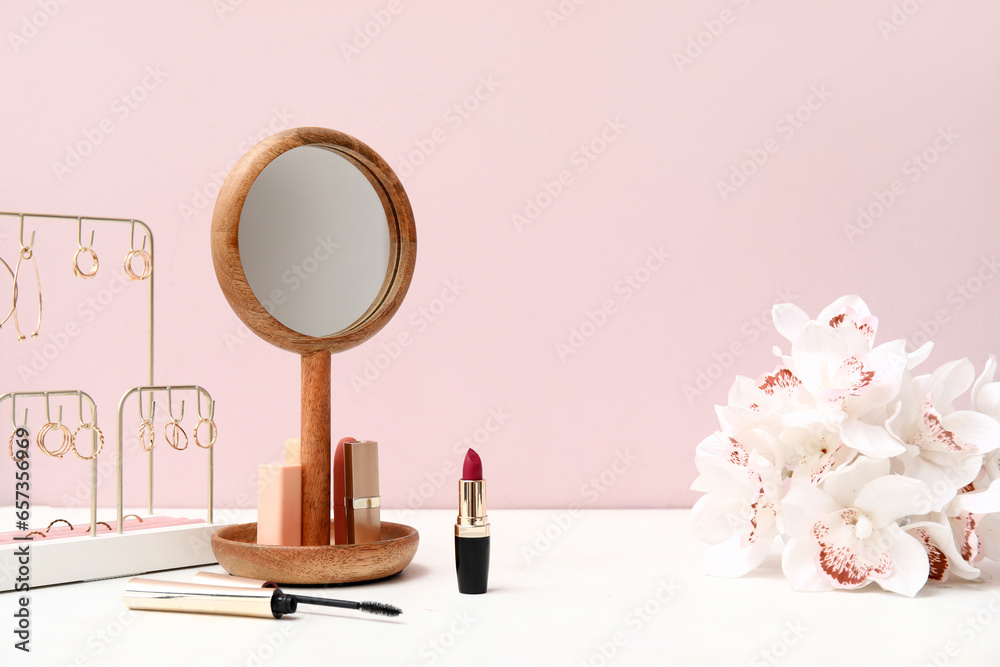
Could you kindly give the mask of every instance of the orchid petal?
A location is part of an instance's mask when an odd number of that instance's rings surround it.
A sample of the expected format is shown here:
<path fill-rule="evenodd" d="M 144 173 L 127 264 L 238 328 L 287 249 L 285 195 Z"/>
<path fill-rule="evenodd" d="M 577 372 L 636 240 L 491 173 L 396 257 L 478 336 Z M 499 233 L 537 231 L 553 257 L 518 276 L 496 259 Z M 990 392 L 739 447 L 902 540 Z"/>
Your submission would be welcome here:
<path fill-rule="evenodd" d="M 799 334 L 810 319 L 806 313 L 802 309 L 795 305 L 790 303 L 782 303 L 773 305 L 772 312 L 772 318 L 776 331 L 794 344 Z"/>
<path fill-rule="evenodd" d="M 811 535 L 812 528 L 815 522 L 821 517 L 837 511 L 841 508 L 830 495 L 807 481 L 794 483 L 781 501 L 781 513 L 784 532 L 794 538 L 805 538 Z"/>
<path fill-rule="evenodd" d="M 907 355 L 907 362 L 906 369 L 911 370 L 926 360 L 929 356 L 933 349 L 933 341 L 927 341 L 915 351 Z"/>
<path fill-rule="evenodd" d="M 890 465 L 888 460 L 863 457 L 859 457 L 855 462 L 839 470 L 830 473 L 824 478 L 823 489 L 841 508 L 854 506 L 855 500 L 862 488 L 874 480 L 888 474 Z"/>
<path fill-rule="evenodd" d="M 942 412 L 950 412 L 953 401 L 970 388 L 975 378 L 975 370 L 973 364 L 966 357 L 943 364 L 931 374 L 931 390 L 935 407 Z"/>
<path fill-rule="evenodd" d="M 958 495 L 955 500 L 959 507 L 965 511 L 975 514 L 987 514 L 995 512 L 1000 512 L 1000 479 L 994 479 L 986 490 L 979 492 L 963 493 Z"/>
<path fill-rule="evenodd" d="M 865 455 L 876 458 L 884 458 L 897 456 L 905 452 L 905 447 L 902 442 L 896 439 L 884 425 L 875 425 L 852 419 L 843 421 L 840 428 L 841 437 L 844 443 Z"/>
<path fill-rule="evenodd" d="M 993 415 L 998 406 L 994 400 L 988 400 L 994 398 L 1000 398 L 1000 394 L 994 396 L 992 391 L 991 396 L 982 402 L 980 395 L 984 388 L 994 383 L 994 376 L 997 369 L 997 360 L 996 356 L 991 354 L 988 359 L 983 372 L 976 380 L 972 389 L 972 405 L 973 409 L 989 414 Z"/>
<path fill-rule="evenodd" d="M 929 574 L 929 560 L 925 548 L 918 540 L 902 531 L 896 524 L 891 524 L 880 531 L 890 547 L 888 553 L 892 560 L 892 570 L 889 577 L 876 581 L 883 589 L 898 593 L 912 598 L 927 582 Z"/>
<path fill-rule="evenodd" d="M 1000 422 L 988 415 L 973 411 L 956 411 L 942 417 L 942 426 L 953 432 L 960 441 L 973 446 L 978 453 L 987 453 L 1000 448 Z"/>
<path fill-rule="evenodd" d="M 854 502 L 854 506 L 868 513 L 876 527 L 881 528 L 905 516 L 921 513 L 921 509 L 926 506 L 926 500 L 932 491 L 923 481 L 899 475 L 887 475 L 868 482 L 859 492 Z"/>
<path fill-rule="evenodd" d="M 818 547 L 812 540 L 808 539 L 792 539 L 787 542 L 782 553 L 782 569 L 785 576 L 790 582 L 795 590 L 812 591 L 825 591 L 830 590 L 834 587 L 821 576 L 815 564 Z"/>
<path fill-rule="evenodd" d="M 738 533 L 725 541 L 710 547 L 706 550 L 703 560 L 704 568 L 708 574 L 721 577 L 737 577 L 742 576 L 759 566 L 766 558 L 770 551 L 776 535 L 772 535 L 770 539 L 761 539 L 747 546 L 743 546 Z"/>

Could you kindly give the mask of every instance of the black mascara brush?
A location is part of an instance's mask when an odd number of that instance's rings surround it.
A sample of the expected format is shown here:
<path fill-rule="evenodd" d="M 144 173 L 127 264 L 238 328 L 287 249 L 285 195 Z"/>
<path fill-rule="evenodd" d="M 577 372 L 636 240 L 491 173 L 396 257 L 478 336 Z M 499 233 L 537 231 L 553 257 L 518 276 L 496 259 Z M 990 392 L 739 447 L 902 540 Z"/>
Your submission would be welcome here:
<path fill-rule="evenodd" d="M 308 604 L 358 610 L 377 615 L 393 617 L 401 614 L 402 610 L 397 607 L 388 604 L 368 601 L 358 602 L 298 595 L 278 594 L 272 601 L 272 607 L 275 607 L 275 600 L 281 600 L 277 603 L 280 609 L 285 605 L 290 603 L 291 609 L 285 613 L 294 613 L 297 604 Z"/>
<path fill-rule="evenodd" d="M 359 610 L 368 613 L 393 617 L 403 613 L 400 609 L 392 605 L 374 602 L 360 602 L 286 594 L 281 589 L 268 587 L 258 588 L 212 585 L 164 581 L 142 578 L 133 578 L 128 581 L 123 596 L 123 602 L 128 609 L 238 615 L 269 618 L 279 618 L 284 615 L 294 613 L 299 603 Z"/>

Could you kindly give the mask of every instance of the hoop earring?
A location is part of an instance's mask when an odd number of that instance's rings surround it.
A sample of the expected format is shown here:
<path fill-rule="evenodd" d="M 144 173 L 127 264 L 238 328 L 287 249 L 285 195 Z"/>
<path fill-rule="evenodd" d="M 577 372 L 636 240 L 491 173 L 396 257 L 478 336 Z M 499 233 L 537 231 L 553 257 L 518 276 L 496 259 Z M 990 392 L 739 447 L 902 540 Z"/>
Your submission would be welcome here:
<path fill-rule="evenodd" d="M 51 522 L 48 525 L 45 532 L 47 534 L 54 524 L 62 522 L 66 524 L 72 532 L 74 529 L 73 525 L 65 519 L 56 519 Z"/>
<path fill-rule="evenodd" d="M 13 269 L 10 266 L 1 256 L 0 261 L 9 272 L 12 280 L 13 290 L 11 309 L 0 323 L 0 328 L 13 316 L 16 305 L 17 295 L 17 287 Z"/>
<path fill-rule="evenodd" d="M 37 435 L 37 444 L 43 453 L 61 459 L 65 453 L 69 451 L 72 446 L 73 434 L 64 424 L 58 424 L 50 422 L 42 426 Z M 53 451 L 48 450 L 45 446 L 44 441 L 45 436 L 51 431 L 57 429 L 62 433 L 63 440 L 60 446 L 57 450 Z"/>
<path fill-rule="evenodd" d="M 144 234 L 143 238 L 141 248 L 137 250 L 134 245 L 135 220 L 131 220 L 130 250 L 126 255 L 124 261 L 124 269 L 130 280 L 137 281 L 145 280 L 151 276 L 153 262 L 151 254 L 145 250 L 147 237 Z M 137 256 L 143 259 L 143 269 L 141 273 L 136 274 L 131 266 L 133 258 Z"/>
<path fill-rule="evenodd" d="M 207 418 L 203 418 L 197 422 L 193 432 L 193 437 L 196 445 L 204 449 L 211 449 L 217 441 L 218 435 L 217 428 L 213 420 Z M 198 434 L 199 427 L 202 423 L 206 423 L 208 425 L 209 433 L 209 441 L 207 445 L 202 445 L 199 439 Z"/>
<path fill-rule="evenodd" d="M 155 429 L 152 421 L 148 419 L 143 419 L 139 428 L 139 439 L 140 447 L 147 452 L 152 452 L 155 435 Z M 145 441 L 148 434 L 148 448 L 144 441 Z"/>
<path fill-rule="evenodd" d="M 99 265 L 99 261 L 96 252 L 90 247 L 85 247 L 81 246 L 74 255 L 72 263 L 75 276 L 83 278 L 91 278 L 97 275 Z M 80 257 L 84 254 L 89 254 L 92 260 L 92 268 L 88 271 L 84 271 L 79 265 Z"/>
<path fill-rule="evenodd" d="M 33 338 L 37 338 L 40 327 L 42 315 L 42 305 L 41 284 L 37 261 L 31 248 L 22 246 L 14 271 L 13 304 L 13 316 L 16 330 L 18 331 L 18 340 L 22 341 L 27 338 L 21 331 L 17 309 L 17 296 L 18 288 L 17 284 L 22 262 L 30 260 L 33 264 L 38 292 L 38 317 L 35 329 L 28 337 Z"/>
<path fill-rule="evenodd" d="M 189 441 L 187 434 L 180 425 L 179 421 L 171 421 L 165 425 L 164 431 L 164 435 L 169 445 L 177 451 L 182 451 L 188 447 Z M 177 445 L 179 444 L 180 435 L 184 435 L 184 444 L 182 447 Z M 167 429 L 171 428 L 173 426 L 173 437 L 167 433 Z"/>
<path fill-rule="evenodd" d="M 103 525 L 110 531 L 112 531 L 112 529 L 108 523 L 101 521 L 95 523 L 99 526 Z M 90 530 L 90 526 L 88 526 L 87 531 L 86 529 L 85 534 L 89 534 Z M 96 535 L 96 531 L 95 529 L 95 533 Z"/>
<path fill-rule="evenodd" d="M 28 450 L 24 448 L 25 456 L 18 460 L 13 451 L 13 445 L 16 438 L 28 438 L 28 432 L 22 427 L 16 427 L 12 433 L 9 442 L 9 451 L 11 459 L 16 464 L 21 460 L 28 456 Z M 24 435 L 21 435 L 23 430 Z M 21 450 L 20 445 L 18 450 Z"/>
<path fill-rule="evenodd" d="M 87 423 L 83 423 L 73 432 L 72 436 L 71 449 L 80 459 L 87 460 L 93 460 L 99 455 L 103 448 L 104 444 L 104 437 L 103 433 L 99 427 L 95 425 Z M 97 434 L 100 443 L 90 456 L 85 456 L 80 453 L 76 446 L 76 438 L 80 431 L 86 429 L 88 429 Z"/>
<path fill-rule="evenodd" d="M 137 250 L 133 249 L 126 254 L 124 262 L 124 269 L 130 280 L 135 281 L 140 281 L 149 278 L 152 272 L 152 259 L 148 252 L 144 250 Z M 132 267 L 132 260 L 136 257 L 140 257 L 143 261 L 143 268 L 141 273 L 136 273 Z"/>

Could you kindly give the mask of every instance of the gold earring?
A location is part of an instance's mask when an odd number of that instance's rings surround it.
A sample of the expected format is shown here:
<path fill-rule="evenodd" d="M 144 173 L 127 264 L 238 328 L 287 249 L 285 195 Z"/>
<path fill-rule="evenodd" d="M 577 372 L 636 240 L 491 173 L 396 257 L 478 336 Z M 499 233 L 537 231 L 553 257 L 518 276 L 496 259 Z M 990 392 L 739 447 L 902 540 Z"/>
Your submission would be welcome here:
<path fill-rule="evenodd" d="M 193 432 L 193 437 L 196 445 L 204 449 L 210 449 L 213 447 L 217 440 L 218 435 L 217 428 L 213 420 L 207 418 L 203 418 L 197 422 Z M 206 423 L 208 425 L 209 441 L 207 445 L 202 445 L 199 439 L 198 434 L 199 427 L 202 423 Z"/>
<path fill-rule="evenodd" d="M 150 419 L 143 419 L 140 424 L 139 431 L 139 442 L 142 449 L 147 452 L 152 451 L 155 437 L 155 429 L 153 423 Z M 148 434 L 148 447 L 146 446 L 145 441 Z"/>
<path fill-rule="evenodd" d="M 124 264 L 124 269 L 130 280 L 135 281 L 145 280 L 151 276 L 153 267 L 152 256 L 145 250 L 146 244 L 146 237 L 144 236 L 141 248 L 137 250 L 134 246 L 134 240 L 135 222 L 132 220 L 132 227 L 130 245 L 130 251 L 125 255 Z M 141 272 L 137 274 L 132 267 L 132 260 L 136 257 L 140 257 L 143 262 L 143 268 Z"/>
<path fill-rule="evenodd" d="M 43 533 L 37 530 L 35 530 L 28 532 L 24 537 L 26 538 L 36 534 L 42 537 L 46 537 L 45 533 Z"/>
<path fill-rule="evenodd" d="M 16 281 L 14 279 L 14 272 L 6 261 L 0 256 L 0 261 L 9 272 L 12 280 L 13 290 L 11 309 L 0 323 L 0 328 L 13 316 L 16 305 L 17 291 Z"/>
<path fill-rule="evenodd" d="M 16 329 L 18 333 L 18 340 L 22 341 L 27 338 L 21 330 L 19 320 L 17 309 L 17 294 L 18 290 L 17 283 L 20 272 L 21 265 L 23 261 L 32 261 L 36 278 L 36 283 L 38 291 L 38 317 L 34 331 L 27 337 L 36 338 L 40 329 L 42 314 L 42 301 L 40 277 L 38 267 L 37 260 L 34 256 L 32 248 L 22 246 L 14 271 L 13 304 L 13 316 Z"/>
<path fill-rule="evenodd" d="M 24 455 L 20 459 L 13 453 L 13 446 L 16 438 L 24 438 L 28 437 L 28 432 L 22 427 L 16 427 L 11 436 L 9 442 L 9 450 L 10 456 L 15 463 L 15 464 L 22 460 L 28 456 L 28 451 L 25 447 L 24 450 L 19 444 L 19 452 L 23 451 Z"/>
<path fill-rule="evenodd" d="M 171 447 L 178 451 L 182 451 L 188 447 L 189 442 L 187 434 L 180 425 L 179 421 L 171 421 L 165 425 L 164 435 Z M 184 439 L 184 446 L 179 446 L 180 435 L 183 435 Z M 173 437 L 167 433 L 167 429 L 172 428 Z"/>
<path fill-rule="evenodd" d="M 69 451 L 72 445 L 72 432 L 63 424 L 59 424 L 48 422 L 42 426 L 37 435 L 37 445 L 45 454 L 61 459 L 65 453 Z M 44 442 L 45 436 L 51 431 L 56 429 L 59 430 L 63 437 L 63 441 L 57 450 L 51 451 L 46 448 Z"/>
<path fill-rule="evenodd" d="M 71 448 L 78 457 L 84 460 L 91 460 L 96 458 L 102 450 L 104 445 L 104 435 L 100 428 L 95 425 L 87 423 L 83 423 L 74 431 L 72 437 Z M 96 433 L 99 439 L 99 444 L 90 456 L 83 456 L 78 450 L 76 446 L 76 438 L 80 431 L 85 429 L 89 429 Z"/>
<path fill-rule="evenodd" d="M 46 534 L 51 529 L 53 525 L 60 522 L 65 523 L 69 527 L 71 531 L 75 529 L 74 528 L 71 523 L 66 520 L 62 519 L 56 519 L 49 523 L 46 529 Z"/>
<path fill-rule="evenodd" d="M 105 522 L 101 521 L 97 522 L 96 521 L 96 525 L 102 525 L 106 527 L 109 531 L 113 531 L 112 530 L 109 524 Z M 86 529 L 85 534 L 89 534 L 90 530 L 90 526 L 88 526 L 87 531 Z M 96 530 L 95 533 L 96 535 Z"/>
<path fill-rule="evenodd" d="M 93 249 L 94 237 L 94 230 L 92 230 L 89 244 L 85 247 L 82 243 L 82 218 L 78 216 L 78 249 L 73 257 L 72 264 L 75 276 L 85 278 L 92 278 L 97 274 L 99 265 L 98 257 L 96 253 Z M 84 271 L 79 265 L 80 257 L 84 254 L 89 254 L 92 261 L 92 265 L 90 271 Z"/>

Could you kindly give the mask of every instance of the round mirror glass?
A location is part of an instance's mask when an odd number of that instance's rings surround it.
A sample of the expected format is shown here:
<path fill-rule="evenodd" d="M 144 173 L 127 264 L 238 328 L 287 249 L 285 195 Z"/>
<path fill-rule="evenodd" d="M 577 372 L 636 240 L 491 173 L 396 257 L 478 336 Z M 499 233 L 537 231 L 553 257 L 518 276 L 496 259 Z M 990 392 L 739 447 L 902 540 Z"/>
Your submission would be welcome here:
<path fill-rule="evenodd" d="M 287 150 L 266 165 L 251 185 L 240 215 L 238 237 L 240 260 L 248 283 L 258 301 L 278 322 L 301 334 L 314 337 L 330 336 L 354 326 L 383 299 L 390 273 L 391 242 L 385 204 L 367 174 L 343 155 L 326 147 L 306 145 Z"/>

